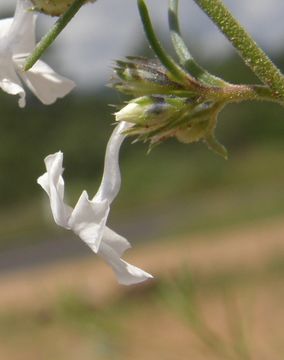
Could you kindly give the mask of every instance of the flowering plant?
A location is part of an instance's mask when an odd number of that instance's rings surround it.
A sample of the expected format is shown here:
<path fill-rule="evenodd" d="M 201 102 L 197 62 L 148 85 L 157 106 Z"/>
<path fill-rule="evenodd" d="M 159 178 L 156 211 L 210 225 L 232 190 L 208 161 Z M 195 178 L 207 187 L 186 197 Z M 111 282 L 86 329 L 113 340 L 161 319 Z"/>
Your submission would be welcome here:
<path fill-rule="evenodd" d="M 130 247 L 128 241 L 110 229 L 106 225 L 111 203 L 117 195 L 120 187 L 120 175 L 118 153 L 123 140 L 129 136 L 134 136 L 139 140 L 148 141 L 151 147 L 173 137 L 185 144 L 200 141 L 206 142 L 207 147 L 227 159 L 227 150 L 214 136 L 220 111 L 229 103 L 255 100 L 275 102 L 284 105 L 284 76 L 235 19 L 220 0 L 194 0 L 197 5 L 211 18 L 232 44 L 246 63 L 263 84 L 232 84 L 210 73 L 196 62 L 189 51 L 181 34 L 178 12 L 178 0 L 169 0 L 169 10 L 168 15 L 170 35 L 178 60 L 174 60 L 164 49 L 156 35 L 145 1 L 137 0 L 138 8 L 147 39 L 156 57 L 151 59 L 134 56 L 116 62 L 112 84 L 114 88 L 132 97 L 127 104 L 116 111 L 115 118 L 118 123 L 112 134 L 107 147 L 105 159 L 105 167 L 101 184 L 95 196 L 90 200 L 87 193 L 83 191 L 74 209 L 64 203 L 63 154 L 59 151 L 45 158 L 46 172 L 38 179 L 38 183 L 48 195 L 54 220 L 60 226 L 73 231 L 96 253 L 102 257 L 112 267 L 120 283 L 128 285 L 152 278 L 150 274 L 124 261 L 121 257 L 126 249 Z M 24 82 L 43 104 L 51 104 L 68 94 L 74 87 L 74 83 L 56 73 L 40 59 L 43 54 L 83 5 L 94 0 L 52 0 L 18 0 L 14 18 L 0 20 L 0 86 L 6 93 L 20 96 L 19 103 L 20 107 L 25 106 L 25 92 L 22 82 Z M 41 12 L 53 16 L 59 16 L 54 25 L 37 45 L 35 39 L 36 12 Z"/>

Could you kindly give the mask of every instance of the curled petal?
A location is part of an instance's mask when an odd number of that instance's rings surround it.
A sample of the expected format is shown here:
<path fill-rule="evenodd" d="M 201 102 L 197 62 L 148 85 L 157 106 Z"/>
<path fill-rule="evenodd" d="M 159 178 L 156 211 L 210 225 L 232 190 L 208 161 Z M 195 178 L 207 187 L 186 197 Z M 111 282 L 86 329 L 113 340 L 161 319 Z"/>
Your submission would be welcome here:
<path fill-rule="evenodd" d="M 62 164 L 63 160 L 63 156 L 62 152 L 58 152 L 45 158 L 46 172 L 38 180 L 39 183 L 49 196 L 53 216 L 56 223 L 65 228 L 73 231 L 95 252 L 99 255 L 111 266 L 115 273 L 120 284 L 128 285 L 138 283 L 153 277 L 141 269 L 132 265 L 121 259 L 122 254 L 131 246 L 127 240 L 110 229 L 106 225 L 107 218 L 109 213 L 110 205 L 119 190 L 120 184 L 120 173 L 118 161 L 119 150 L 122 142 L 125 136 L 122 132 L 126 130 L 130 125 L 122 121 L 115 129 L 108 144 L 106 153 L 104 173 L 101 185 L 97 194 L 90 201 L 86 191 L 83 191 L 74 209 L 71 208 L 64 203 L 64 182 L 62 177 L 63 169 Z"/>
<path fill-rule="evenodd" d="M 98 253 L 112 268 L 116 275 L 119 283 L 123 285 L 130 285 L 142 282 L 148 279 L 153 277 L 152 275 L 135 266 L 128 263 L 120 258 L 120 257 L 124 251 L 123 247 L 125 250 L 127 241 L 125 239 L 114 232 L 112 230 L 108 229 L 104 235 L 103 239 L 100 246 Z"/>
<path fill-rule="evenodd" d="M 30 89 L 39 99 L 43 104 L 48 105 L 52 104 L 59 98 L 61 98 L 68 94 L 75 86 L 74 82 L 58 74 L 46 64 L 39 60 L 28 72 L 24 72 L 19 70 L 22 78 Z M 24 62 L 24 58 L 15 58 L 14 60 L 17 62 L 19 69 L 21 68 Z"/>
<path fill-rule="evenodd" d="M 25 92 L 22 85 L 20 80 L 16 73 L 12 63 L 8 62 L 10 61 L 5 61 L 5 57 L 4 59 L 0 59 L 0 86 L 2 90 L 9 94 L 14 95 L 19 95 L 20 99 L 19 100 L 19 106 L 24 108 L 25 104 Z"/>
<path fill-rule="evenodd" d="M 62 166 L 63 156 L 62 152 L 57 152 L 56 154 L 50 155 L 45 158 L 45 163 L 47 172 L 38 178 L 37 182 L 47 193 L 50 199 L 50 203 L 53 216 L 55 221 L 58 225 L 63 227 L 69 229 L 68 220 L 72 212 L 72 208 L 64 203 L 64 181 L 62 177 L 63 170 Z"/>
<path fill-rule="evenodd" d="M 95 253 L 97 253 L 102 239 L 107 219 L 109 212 L 109 203 L 107 200 L 99 201 L 89 201 L 88 195 L 85 190 L 81 195 L 72 213 L 68 222 L 68 227 L 72 229 Z"/>
<path fill-rule="evenodd" d="M 120 256 L 122 256 L 125 251 L 131 247 L 130 243 L 123 237 L 107 227 L 105 227 L 104 235 L 104 239 L 111 248 L 113 248 L 116 253 Z"/>
<path fill-rule="evenodd" d="M 5 78 L 0 80 L 0 86 L 4 92 L 5 92 L 11 95 L 19 95 L 19 98 L 18 103 L 21 108 L 25 107 L 26 103 L 25 96 L 25 92 L 22 87 L 19 81 L 19 83 L 14 82 L 7 78 Z"/>
<path fill-rule="evenodd" d="M 100 187 L 94 198 L 98 200 L 107 198 L 110 204 L 117 195 L 119 191 L 121 182 L 121 178 L 119 164 L 119 151 L 122 143 L 125 138 L 125 134 L 122 133 L 126 130 L 133 125 L 123 121 L 117 125 L 112 134 L 108 142 L 105 158 L 104 172 Z"/>

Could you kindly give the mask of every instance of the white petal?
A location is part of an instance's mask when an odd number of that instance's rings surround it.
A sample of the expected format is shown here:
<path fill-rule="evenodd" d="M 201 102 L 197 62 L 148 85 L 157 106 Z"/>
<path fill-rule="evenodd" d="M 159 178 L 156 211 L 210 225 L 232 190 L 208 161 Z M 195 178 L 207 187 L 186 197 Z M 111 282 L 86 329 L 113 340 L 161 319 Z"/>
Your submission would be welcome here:
<path fill-rule="evenodd" d="M 58 225 L 63 227 L 69 229 L 68 220 L 72 212 L 72 208 L 64 203 L 64 181 L 62 177 L 63 170 L 62 165 L 63 159 L 63 155 L 61 151 L 56 153 L 45 158 L 45 161 L 47 172 L 40 177 L 39 177 L 37 181 L 47 193 L 50 199 L 50 203 L 53 216 L 55 221 Z"/>
<path fill-rule="evenodd" d="M 12 49 L 14 55 L 23 54 L 27 54 L 32 52 L 35 46 L 35 26 L 36 16 L 31 10 L 32 6 L 30 2 L 25 0 L 18 0 L 14 17 L 14 19 L 9 30 L 9 34 L 8 34 L 10 45 Z"/>
<path fill-rule="evenodd" d="M 68 225 L 93 251 L 97 253 L 101 242 L 102 237 L 104 232 L 105 226 L 109 212 L 109 204 L 107 200 L 101 201 L 89 201 L 88 194 L 84 191 L 81 195 L 73 211 L 69 220 Z"/>
<path fill-rule="evenodd" d="M 120 122 L 122 121 L 126 121 L 135 123 L 136 119 L 139 116 L 141 116 L 141 114 L 143 107 L 140 105 L 134 102 L 131 102 L 129 103 L 117 112 L 115 114 L 115 119 Z"/>
<path fill-rule="evenodd" d="M 1 42 L 5 40 L 2 40 L 8 35 L 12 24 L 14 20 L 13 18 L 6 18 L 8 19 L 4 19 L 0 20 L 0 40 Z"/>
<path fill-rule="evenodd" d="M 113 269 L 117 277 L 119 283 L 123 285 L 130 285 L 142 282 L 150 278 L 153 278 L 153 276 L 139 268 L 126 262 L 120 258 L 121 254 L 121 246 L 124 247 L 125 245 L 125 239 L 121 237 L 117 234 L 112 231 L 111 232 L 107 231 L 104 235 L 98 253 Z M 120 250 L 116 250 L 120 248 Z"/>
<path fill-rule="evenodd" d="M 62 177 L 63 169 L 62 164 L 64 155 L 60 152 L 47 156 L 45 162 L 47 172 L 38 179 L 38 182 L 43 188 L 49 196 L 53 215 L 55 222 L 59 225 L 72 230 L 110 265 L 114 271 L 120 284 L 129 285 L 141 282 L 153 277 L 150 274 L 135 266 L 128 263 L 120 258 L 123 254 L 130 246 L 127 240 L 105 226 L 109 212 L 110 203 L 109 199 L 116 195 L 120 184 L 120 175 L 118 163 L 118 154 L 121 143 L 124 137 L 120 132 L 128 128 L 128 124 L 121 123 L 115 130 L 108 145 L 105 168 L 102 184 L 100 188 L 100 196 L 96 196 L 90 201 L 88 195 L 84 190 L 74 209 L 67 206 L 64 202 L 64 182 Z M 113 180 L 108 180 L 107 176 L 114 176 Z"/>
<path fill-rule="evenodd" d="M 17 75 L 15 71 L 14 66 L 11 60 L 3 55 L 0 59 L 0 86 L 2 90 L 12 95 L 20 95 L 19 104 L 20 108 L 25 106 L 25 92 L 23 88 L 20 80 Z"/>
<path fill-rule="evenodd" d="M 104 236 L 104 242 L 108 244 L 110 247 L 114 249 L 116 253 L 120 256 L 122 256 L 125 251 L 131 247 L 130 243 L 123 237 L 107 227 L 105 227 Z"/>
<path fill-rule="evenodd" d="M 51 69 L 48 65 L 43 62 L 39 60 L 29 71 L 25 72 L 22 71 L 21 68 L 25 60 L 21 58 L 20 59 L 14 58 L 18 66 L 19 71 L 22 78 L 30 89 L 39 99 L 44 105 L 49 105 L 55 102 L 58 98 L 62 98 L 72 90 L 75 86 L 74 82 L 58 74 Z"/>
<path fill-rule="evenodd" d="M 115 128 L 108 142 L 106 151 L 105 160 L 104 171 L 102 181 L 99 189 L 94 198 L 95 199 L 107 199 L 111 203 L 118 193 L 120 188 L 121 180 L 119 164 L 119 151 L 122 143 L 125 137 L 123 132 L 133 125 L 125 122 L 120 122 Z"/>

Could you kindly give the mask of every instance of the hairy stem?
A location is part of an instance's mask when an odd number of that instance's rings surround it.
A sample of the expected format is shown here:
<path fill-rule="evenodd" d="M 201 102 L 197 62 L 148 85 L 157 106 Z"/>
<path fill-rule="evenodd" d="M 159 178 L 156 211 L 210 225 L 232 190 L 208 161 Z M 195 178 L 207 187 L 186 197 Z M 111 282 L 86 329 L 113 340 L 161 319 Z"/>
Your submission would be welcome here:
<path fill-rule="evenodd" d="M 231 84 L 222 88 L 218 87 L 212 87 L 206 90 L 207 91 L 203 96 L 211 99 L 215 101 L 223 101 L 227 103 L 233 102 L 254 101 L 263 101 L 274 102 L 279 104 L 283 106 L 284 104 L 283 99 L 274 96 L 273 91 L 269 87 L 261 85 L 235 85 Z"/>
<path fill-rule="evenodd" d="M 246 63 L 264 84 L 268 86 L 272 91 L 274 97 L 284 99 L 284 76 L 263 51 L 232 15 L 222 2 L 221 0 L 194 0 L 197 5 L 208 15 L 238 51 L 240 55 Z"/>

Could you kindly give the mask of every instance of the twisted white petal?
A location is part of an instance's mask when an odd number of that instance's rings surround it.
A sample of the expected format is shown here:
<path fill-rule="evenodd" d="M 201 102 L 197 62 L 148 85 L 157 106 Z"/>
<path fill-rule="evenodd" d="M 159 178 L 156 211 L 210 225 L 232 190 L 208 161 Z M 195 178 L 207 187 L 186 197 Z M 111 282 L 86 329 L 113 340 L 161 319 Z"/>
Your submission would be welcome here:
<path fill-rule="evenodd" d="M 58 152 L 45 158 L 46 173 L 38 178 L 38 182 L 46 192 L 50 199 L 51 209 L 55 222 L 60 226 L 73 231 L 96 253 L 102 257 L 113 269 L 117 277 L 119 283 L 127 285 L 141 282 L 153 276 L 121 259 L 123 252 L 131 246 L 128 241 L 107 227 L 106 223 L 111 203 L 119 191 L 121 179 L 118 161 L 119 151 L 120 147 L 125 136 L 121 133 L 131 125 L 122 121 L 115 129 L 109 141 L 106 151 L 104 173 L 100 187 L 96 195 L 90 200 L 86 191 L 83 191 L 77 203 L 73 209 L 64 203 L 64 182 L 62 177 L 63 169 L 62 164 L 63 160 L 63 156 L 62 152 Z"/>

